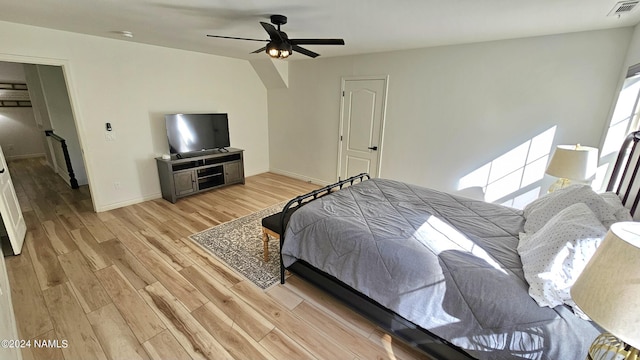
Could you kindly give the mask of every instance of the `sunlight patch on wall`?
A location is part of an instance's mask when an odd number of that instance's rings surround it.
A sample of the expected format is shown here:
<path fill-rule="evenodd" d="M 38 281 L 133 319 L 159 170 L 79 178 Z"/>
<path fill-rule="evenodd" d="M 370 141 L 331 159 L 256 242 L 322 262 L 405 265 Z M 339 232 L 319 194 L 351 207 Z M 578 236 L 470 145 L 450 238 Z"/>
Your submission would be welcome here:
<path fill-rule="evenodd" d="M 484 192 L 486 201 L 491 202 L 499 201 L 508 206 L 520 207 L 538 197 L 541 187 L 536 188 L 508 199 L 508 196 L 543 179 L 556 131 L 556 125 L 547 130 L 528 140 L 497 158 L 466 175 L 459 180 L 458 190 L 474 187 L 481 187 Z"/>
<path fill-rule="evenodd" d="M 610 165 L 614 165 L 608 162 L 602 165 L 597 168 L 595 177 L 591 184 L 592 188 L 596 191 L 600 191 L 600 190 L 604 189 L 608 182 L 608 170 Z"/>

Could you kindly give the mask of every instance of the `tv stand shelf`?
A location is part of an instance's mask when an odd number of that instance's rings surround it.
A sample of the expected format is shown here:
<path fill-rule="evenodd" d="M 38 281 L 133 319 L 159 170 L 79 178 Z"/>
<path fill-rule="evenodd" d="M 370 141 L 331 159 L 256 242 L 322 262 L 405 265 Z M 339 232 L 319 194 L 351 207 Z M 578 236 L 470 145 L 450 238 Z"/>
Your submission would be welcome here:
<path fill-rule="evenodd" d="M 182 159 L 174 155 L 169 159 L 156 158 L 161 188 L 162 197 L 170 202 L 175 203 L 177 199 L 230 184 L 245 183 L 243 159 L 243 149 L 227 148 L 228 151 L 213 150 L 191 155 L 183 155 Z"/>

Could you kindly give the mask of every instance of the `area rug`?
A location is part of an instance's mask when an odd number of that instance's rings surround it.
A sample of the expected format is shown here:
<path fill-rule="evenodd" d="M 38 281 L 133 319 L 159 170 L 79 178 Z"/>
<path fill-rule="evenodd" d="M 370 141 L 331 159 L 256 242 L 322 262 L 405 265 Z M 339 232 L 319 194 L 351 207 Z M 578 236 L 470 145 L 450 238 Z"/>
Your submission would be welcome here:
<path fill-rule="evenodd" d="M 188 237 L 198 243 L 233 269 L 262 289 L 266 289 L 280 280 L 279 241 L 271 238 L 269 244 L 269 261 L 265 262 L 263 256 L 263 247 L 261 219 L 282 210 L 286 202 L 283 202 L 251 214 L 222 224 Z"/>

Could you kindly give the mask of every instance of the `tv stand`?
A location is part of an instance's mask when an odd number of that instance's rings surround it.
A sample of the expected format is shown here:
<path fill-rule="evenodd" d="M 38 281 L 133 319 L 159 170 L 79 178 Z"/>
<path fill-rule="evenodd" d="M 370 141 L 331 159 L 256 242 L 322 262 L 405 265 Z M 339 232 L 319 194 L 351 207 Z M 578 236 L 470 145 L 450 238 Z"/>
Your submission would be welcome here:
<path fill-rule="evenodd" d="M 208 151 L 204 154 L 188 154 L 172 155 L 170 159 L 165 160 L 160 157 L 156 158 L 157 165 L 161 188 L 162 198 L 174 203 L 180 198 L 227 185 L 239 183 L 245 184 L 243 158 L 243 149 L 228 148 L 223 150 L 216 150 Z"/>

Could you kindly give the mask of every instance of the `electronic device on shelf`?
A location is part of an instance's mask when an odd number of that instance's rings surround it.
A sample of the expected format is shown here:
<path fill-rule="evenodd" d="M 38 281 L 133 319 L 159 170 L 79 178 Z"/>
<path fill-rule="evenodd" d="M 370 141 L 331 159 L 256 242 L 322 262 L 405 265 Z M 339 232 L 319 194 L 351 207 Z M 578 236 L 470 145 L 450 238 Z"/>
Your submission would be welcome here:
<path fill-rule="evenodd" d="M 203 114 L 169 114 L 165 115 L 165 120 L 170 153 L 175 155 L 179 158 L 197 156 L 206 151 L 217 150 L 221 152 L 226 152 L 225 148 L 230 147 L 229 127 L 228 120 L 228 114 L 224 113 L 207 113 Z"/>

